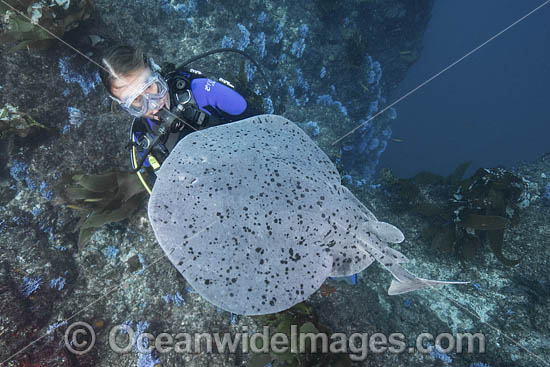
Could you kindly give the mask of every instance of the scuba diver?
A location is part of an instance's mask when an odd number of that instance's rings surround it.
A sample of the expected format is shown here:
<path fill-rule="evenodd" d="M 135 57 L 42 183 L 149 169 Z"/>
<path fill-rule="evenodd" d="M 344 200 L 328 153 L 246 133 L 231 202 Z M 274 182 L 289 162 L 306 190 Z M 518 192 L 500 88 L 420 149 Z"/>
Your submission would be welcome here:
<path fill-rule="evenodd" d="M 100 60 L 103 67 L 99 71 L 101 79 L 111 98 L 133 117 L 130 130 L 131 161 L 133 169 L 146 189 L 150 193 L 156 177 L 155 173 L 178 142 L 189 133 L 209 127 L 236 121 L 259 114 L 248 104 L 244 97 L 235 90 L 233 85 L 224 79 L 212 80 L 203 75 L 200 71 L 184 67 L 190 62 L 210 54 L 224 51 L 241 52 L 231 49 L 219 49 L 198 56 L 176 68 L 173 64 L 164 64 L 162 68 L 146 57 L 140 49 L 124 45 L 119 45 L 107 49 Z"/>

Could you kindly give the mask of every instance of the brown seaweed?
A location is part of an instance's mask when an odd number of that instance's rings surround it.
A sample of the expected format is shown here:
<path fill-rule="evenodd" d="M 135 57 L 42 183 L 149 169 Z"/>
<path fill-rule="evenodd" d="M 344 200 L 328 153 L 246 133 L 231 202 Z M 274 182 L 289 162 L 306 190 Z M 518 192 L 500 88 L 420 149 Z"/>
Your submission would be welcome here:
<path fill-rule="evenodd" d="M 488 231 L 503 230 L 507 227 L 509 222 L 507 218 L 499 216 L 479 215 L 471 214 L 464 220 L 459 224 L 466 228 L 472 228 L 476 230 L 486 230 Z"/>
<path fill-rule="evenodd" d="M 99 175 L 79 174 L 66 176 L 62 183 L 56 188 L 60 198 L 60 203 L 82 212 L 82 216 L 75 228 L 79 233 L 78 247 L 82 248 L 88 243 L 95 231 L 103 225 L 108 223 L 121 221 L 131 216 L 144 198 L 145 189 L 135 173 L 115 171 Z"/>

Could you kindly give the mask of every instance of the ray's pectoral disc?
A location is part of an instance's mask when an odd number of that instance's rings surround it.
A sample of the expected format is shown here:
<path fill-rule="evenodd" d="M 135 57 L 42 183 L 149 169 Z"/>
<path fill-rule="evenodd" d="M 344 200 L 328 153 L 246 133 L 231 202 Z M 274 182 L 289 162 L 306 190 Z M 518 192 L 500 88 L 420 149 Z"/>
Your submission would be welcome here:
<path fill-rule="evenodd" d="M 180 141 L 160 169 L 149 203 L 149 215 L 157 240 L 173 264 L 200 295 L 222 309 L 239 314 L 264 314 L 282 311 L 306 299 L 321 286 L 327 277 L 351 275 L 364 269 L 376 259 L 384 264 L 396 277 L 401 292 L 426 286 L 425 280 L 420 283 L 398 266 L 407 259 L 398 252 L 388 247 L 386 242 L 401 242 L 404 235 L 395 227 L 381 222 L 342 185 L 337 169 L 324 152 L 294 123 L 280 116 L 263 115 L 233 123 L 214 127 L 190 134 Z"/>

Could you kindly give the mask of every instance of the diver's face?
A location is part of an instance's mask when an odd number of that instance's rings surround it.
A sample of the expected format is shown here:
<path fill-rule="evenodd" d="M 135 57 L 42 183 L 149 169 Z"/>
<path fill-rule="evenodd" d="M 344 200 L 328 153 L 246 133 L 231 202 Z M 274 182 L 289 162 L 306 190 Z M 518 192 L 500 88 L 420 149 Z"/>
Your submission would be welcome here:
<path fill-rule="evenodd" d="M 122 101 L 125 101 L 129 96 L 133 95 L 135 90 L 141 87 L 148 76 L 150 75 L 151 71 L 149 68 L 143 68 L 131 72 L 113 80 L 111 90 L 112 95 Z M 157 119 L 156 113 L 165 106 L 170 110 L 170 100 L 169 93 L 165 93 L 167 94 L 160 100 L 159 107 L 153 110 L 149 109 L 147 111 L 143 116 L 148 118 Z M 158 93 L 158 85 L 154 82 L 139 95 L 141 96 L 145 94 L 154 94 Z M 132 103 L 139 103 L 140 98 L 138 98 Z"/>

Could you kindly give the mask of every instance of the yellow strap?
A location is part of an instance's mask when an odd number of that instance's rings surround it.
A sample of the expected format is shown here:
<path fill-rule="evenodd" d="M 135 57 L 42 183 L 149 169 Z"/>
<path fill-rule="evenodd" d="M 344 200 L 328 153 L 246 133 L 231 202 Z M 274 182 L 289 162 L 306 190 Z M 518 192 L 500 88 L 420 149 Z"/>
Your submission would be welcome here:
<path fill-rule="evenodd" d="M 154 156 L 150 155 L 148 157 L 149 162 L 154 170 L 156 171 L 157 170 L 160 168 L 160 165 Z"/>
<path fill-rule="evenodd" d="M 152 192 L 150 188 L 147 184 L 140 171 L 137 171 L 137 173 L 138 177 L 144 186 L 147 192 L 151 195 Z M 137 166 L 137 151 L 134 145 L 132 147 L 134 166 Z M 134 136 L 133 138 L 134 142 L 135 142 Z"/>

